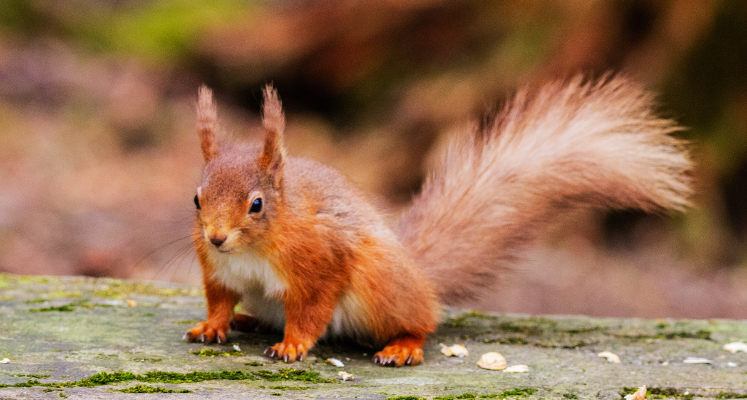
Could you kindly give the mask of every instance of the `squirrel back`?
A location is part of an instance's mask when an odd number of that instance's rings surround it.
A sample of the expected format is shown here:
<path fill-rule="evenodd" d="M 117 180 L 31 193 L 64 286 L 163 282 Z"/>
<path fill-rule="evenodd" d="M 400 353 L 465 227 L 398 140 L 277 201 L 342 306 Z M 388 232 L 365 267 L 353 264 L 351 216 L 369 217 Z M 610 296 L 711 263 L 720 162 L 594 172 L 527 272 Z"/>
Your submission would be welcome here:
<path fill-rule="evenodd" d="M 567 83 L 557 82 L 545 85 L 535 92 L 521 91 L 499 111 L 463 134 L 453 136 L 437 167 L 428 176 L 421 192 L 401 218 L 396 229 L 398 236 L 415 261 L 434 282 L 442 303 L 456 305 L 474 299 L 491 286 L 517 259 L 526 245 L 538 237 L 559 214 L 575 208 L 628 209 L 634 208 L 649 212 L 686 208 L 691 191 L 691 161 L 683 142 L 669 135 L 682 129 L 673 121 L 655 116 L 652 96 L 637 85 L 623 78 L 606 76 L 596 81 L 585 81 L 579 76 Z"/>

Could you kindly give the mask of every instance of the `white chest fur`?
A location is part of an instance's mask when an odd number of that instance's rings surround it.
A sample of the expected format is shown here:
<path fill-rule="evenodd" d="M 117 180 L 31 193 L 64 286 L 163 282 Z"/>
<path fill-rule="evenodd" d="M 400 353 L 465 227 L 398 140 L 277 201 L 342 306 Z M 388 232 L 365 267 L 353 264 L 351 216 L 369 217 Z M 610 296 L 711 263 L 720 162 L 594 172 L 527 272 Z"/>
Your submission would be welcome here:
<path fill-rule="evenodd" d="M 252 315 L 264 323 L 281 331 L 285 325 L 285 312 L 281 297 L 287 288 L 274 271 L 268 260 L 253 253 L 235 254 L 224 254 L 216 251 L 212 258 L 215 262 L 214 277 L 227 287 L 241 296 L 242 306 L 243 311 Z M 356 337 L 365 336 L 367 332 L 367 308 L 360 298 L 351 293 L 344 293 L 334 310 L 333 315 L 324 336 L 339 336 Z"/>
<path fill-rule="evenodd" d="M 253 253 L 231 254 L 223 254 L 216 251 L 213 258 L 216 262 L 214 270 L 214 277 L 230 289 L 242 295 L 248 291 L 258 286 L 261 287 L 263 293 L 266 297 L 277 298 L 284 292 L 285 286 L 277 276 L 271 266 L 268 260 Z"/>
<path fill-rule="evenodd" d="M 281 331 L 285 324 L 285 312 L 281 297 L 286 288 L 271 266 L 268 260 L 253 253 L 233 254 L 223 254 L 215 251 L 214 257 L 216 261 L 214 277 L 227 287 L 240 295 L 243 312 L 250 314 L 264 323 Z"/>

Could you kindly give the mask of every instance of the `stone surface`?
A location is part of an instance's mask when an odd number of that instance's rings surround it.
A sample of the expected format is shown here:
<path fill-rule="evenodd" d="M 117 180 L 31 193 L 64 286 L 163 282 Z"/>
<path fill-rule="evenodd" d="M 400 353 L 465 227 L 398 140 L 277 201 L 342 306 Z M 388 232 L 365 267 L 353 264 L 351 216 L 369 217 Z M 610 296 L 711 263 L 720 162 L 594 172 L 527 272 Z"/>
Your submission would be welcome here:
<path fill-rule="evenodd" d="M 474 398 L 589 398 L 618 399 L 642 385 L 649 387 L 649 398 L 715 398 L 720 395 L 747 394 L 747 354 L 723 351 L 723 344 L 747 339 L 747 322 L 720 320 L 705 321 L 614 319 L 562 316 L 487 315 L 448 309 L 443 324 L 425 347 L 426 362 L 420 366 L 396 369 L 373 366 L 371 360 L 374 350 L 346 343 L 322 343 L 311 352 L 310 360 L 288 365 L 262 357 L 263 349 L 281 339 L 281 334 L 230 333 L 228 346 L 208 346 L 182 341 L 182 335 L 191 325 L 205 317 L 205 303 L 200 289 L 169 284 L 72 277 L 25 277 L 0 274 L 0 360 L 7 358 L 9 362 L 0 364 L 0 399 L 55 398 L 218 398 L 360 398 L 383 399 L 400 396 Z M 131 379 L 97 386 L 89 378 L 102 378 L 101 371 L 112 373 L 122 371 L 135 373 L 141 381 L 151 371 L 179 373 L 241 371 L 242 380 L 213 379 L 190 383 L 143 382 Z M 480 369 L 475 364 L 482 354 L 493 350 L 505 355 L 509 365 L 527 364 L 530 372 L 514 374 Z M 188 390 L 192 393 L 129 394 L 117 391 L 138 385 L 174 390 Z M 439 344 L 465 344 L 470 354 L 463 358 L 442 356 Z M 616 365 L 596 355 L 605 350 L 619 355 L 621 362 Z M 207 357 L 192 353 L 208 348 L 231 355 Z M 315 373 L 329 383 L 308 382 L 317 375 L 282 370 L 288 367 Z M 713 361 L 709 364 L 683 364 L 686 357 L 701 357 Z M 353 374 L 356 380 L 343 382 L 337 377 L 339 370 Z M 332 356 L 346 364 L 340 369 L 324 361 Z"/>

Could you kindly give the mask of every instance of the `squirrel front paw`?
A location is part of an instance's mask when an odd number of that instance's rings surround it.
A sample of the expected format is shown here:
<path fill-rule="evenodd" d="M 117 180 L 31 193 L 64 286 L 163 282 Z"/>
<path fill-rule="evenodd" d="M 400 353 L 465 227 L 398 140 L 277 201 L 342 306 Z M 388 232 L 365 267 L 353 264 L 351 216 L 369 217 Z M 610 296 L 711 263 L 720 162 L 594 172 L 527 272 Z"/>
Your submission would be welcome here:
<path fill-rule="evenodd" d="M 417 365 L 423 361 L 423 352 L 421 348 L 425 341 L 425 337 L 421 335 L 405 335 L 391 341 L 382 351 L 376 353 L 373 359 L 373 363 L 385 366 L 392 366 L 399 367 L 405 365 Z"/>
<path fill-rule="evenodd" d="M 218 344 L 222 344 L 226 342 L 226 335 L 229 330 L 228 324 L 217 324 L 211 323 L 210 320 L 198 323 L 195 327 L 186 332 L 183 338 L 191 342 L 202 341 L 205 345 L 216 341 Z"/>
<path fill-rule="evenodd" d="M 287 339 L 282 342 L 270 347 L 265 350 L 264 354 L 271 358 L 282 360 L 287 363 L 291 363 L 297 361 L 303 361 L 306 357 L 310 346 L 299 342 L 300 341 L 290 340 Z"/>

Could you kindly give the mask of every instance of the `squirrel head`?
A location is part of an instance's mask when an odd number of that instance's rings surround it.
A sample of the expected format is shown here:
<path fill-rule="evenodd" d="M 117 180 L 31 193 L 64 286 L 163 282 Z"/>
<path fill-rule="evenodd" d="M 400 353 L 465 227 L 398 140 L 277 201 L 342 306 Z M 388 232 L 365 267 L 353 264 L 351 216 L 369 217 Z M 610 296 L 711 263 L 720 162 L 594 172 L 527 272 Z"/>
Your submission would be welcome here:
<path fill-rule="evenodd" d="M 268 84 L 264 90 L 263 123 L 266 133 L 263 145 L 218 144 L 216 140 L 217 124 L 217 114 L 210 90 L 204 86 L 199 89 L 198 112 L 198 130 L 203 156 L 206 162 L 201 184 L 198 188 L 194 200 L 197 212 L 197 224 L 201 235 L 199 239 L 223 253 L 239 253 L 271 243 L 267 235 L 283 206 L 283 171 L 285 152 L 283 145 L 284 117 L 276 90 Z"/>

